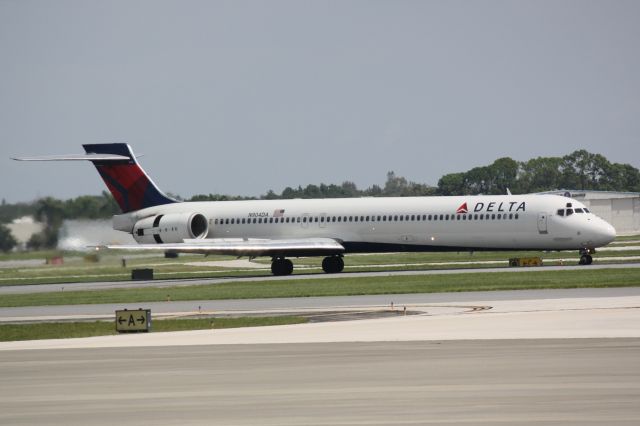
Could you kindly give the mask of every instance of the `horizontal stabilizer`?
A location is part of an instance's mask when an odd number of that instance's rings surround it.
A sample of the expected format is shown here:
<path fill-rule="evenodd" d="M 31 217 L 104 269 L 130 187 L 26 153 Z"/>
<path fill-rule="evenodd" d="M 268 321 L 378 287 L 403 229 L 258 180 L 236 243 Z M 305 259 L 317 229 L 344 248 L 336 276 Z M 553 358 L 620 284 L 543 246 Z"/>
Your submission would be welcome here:
<path fill-rule="evenodd" d="M 213 254 L 243 256 L 304 256 L 338 254 L 344 252 L 344 247 L 336 240 L 329 238 L 303 238 L 301 239 L 212 239 L 186 240 L 182 243 L 119 245 L 107 245 L 106 248 L 110 249 L 140 251 L 167 251 L 181 253 Z"/>
<path fill-rule="evenodd" d="M 29 157 L 24 157 L 12 158 L 13 160 L 20 161 L 95 161 L 127 161 L 131 159 L 127 156 L 114 154 L 105 154 L 89 153 L 87 154 L 52 155 Z"/>

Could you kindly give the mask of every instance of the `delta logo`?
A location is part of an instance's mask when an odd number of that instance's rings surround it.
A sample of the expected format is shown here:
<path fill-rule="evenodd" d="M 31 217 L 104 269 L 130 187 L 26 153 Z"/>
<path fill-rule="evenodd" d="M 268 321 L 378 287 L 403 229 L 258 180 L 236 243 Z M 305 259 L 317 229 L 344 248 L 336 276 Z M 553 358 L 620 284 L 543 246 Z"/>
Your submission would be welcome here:
<path fill-rule="evenodd" d="M 514 202 L 480 202 L 476 203 L 472 212 L 522 212 L 526 211 L 526 204 L 523 200 L 523 202 L 512 201 Z M 468 206 L 466 201 L 461 205 L 460 205 L 456 211 L 456 214 L 467 214 L 469 211 Z"/>

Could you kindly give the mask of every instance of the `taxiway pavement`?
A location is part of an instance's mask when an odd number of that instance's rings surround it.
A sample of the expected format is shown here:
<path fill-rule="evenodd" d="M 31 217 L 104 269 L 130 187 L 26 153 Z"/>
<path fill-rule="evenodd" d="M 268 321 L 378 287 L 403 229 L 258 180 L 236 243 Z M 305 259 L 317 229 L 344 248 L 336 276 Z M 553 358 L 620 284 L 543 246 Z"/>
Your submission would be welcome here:
<path fill-rule="evenodd" d="M 0 388 L 0 424 L 36 424 L 59 425 L 81 424 L 110 425 L 114 424 L 311 425 L 517 424 L 522 425 L 638 425 L 640 419 L 640 339 L 572 339 L 568 340 L 529 340 L 398 342 L 118 348 L 3 352 L 0 358 L 0 374 L 4 384 Z"/>

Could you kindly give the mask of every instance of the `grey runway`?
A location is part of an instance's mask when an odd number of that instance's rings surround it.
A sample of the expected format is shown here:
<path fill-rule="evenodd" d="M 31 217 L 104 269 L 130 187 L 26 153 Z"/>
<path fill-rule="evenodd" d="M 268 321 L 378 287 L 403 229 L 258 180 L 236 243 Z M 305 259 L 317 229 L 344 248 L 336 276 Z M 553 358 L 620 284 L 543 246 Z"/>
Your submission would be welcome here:
<path fill-rule="evenodd" d="M 363 277 L 433 275 L 483 273 L 506 273 L 531 272 L 602 269 L 640 268 L 640 263 L 621 263 L 619 264 L 594 264 L 587 266 L 571 265 L 535 267 L 537 268 L 517 267 L 477 268 L 462 269 L 458 268 L 430 270 L 414 270 L 350 272 L 331 274 L 320 273 L 316 274 L 296 274 L 288 276 L 280 276 L 264 275 L 247 277 L 199 278 L 158 280 L 148 281 L 125 281 L 65 283 L 59 284 L 1 285 L 0 290 L 0 295 L 7 294 L 18 294 L 88 290 L 100 290 L 151 287 L 167 287 L 218 284 L 232 282 L 243 282 L 320 279 L 331 279 Z"/>
<path fill-rule="evenodd" d="M 9 351 L 0 355 L 0 376 L 4 379 L 0 390 L 0 424 L 105 424 L 336 425 L 373 424 L 516 424 L 529 425 L 640 424 L 640 339 L 572 339 L 554 340 L 346 343 L 211 346 Z"/>

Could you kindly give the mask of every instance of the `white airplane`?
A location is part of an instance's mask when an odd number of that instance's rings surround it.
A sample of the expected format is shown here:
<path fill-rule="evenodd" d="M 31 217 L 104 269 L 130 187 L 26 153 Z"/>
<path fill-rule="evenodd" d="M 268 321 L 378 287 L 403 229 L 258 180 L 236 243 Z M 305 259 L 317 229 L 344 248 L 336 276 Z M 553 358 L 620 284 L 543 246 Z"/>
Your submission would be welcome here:
<path fill-rule="evenodd" d="M 594 250 L 613 241 L 616 235 L 615 229 L 576 200 L 555 195 L 510 195 L 321 199 L 267 200 L 208 202 L 179 202 L 164 195 L 138 164 L 129 145 L 123 143 L 82 145 L 87 154 L 17 158 L 21 161 L 44 161 L 87 160 L 93 163 L 124 213 L 113 217 L 114 229 L 132 234 L 138 245 L 109 245 L 113 249 L 147 250 L 256 257 L 267 256 L 272 258 L 271 269 L 274 275 L 288 275 L 294 270 L 290 257 L 311 256 L 325 256 L 321 266 L 326 273 L 337 273 L 344 269 L 343 255 L 350 253 L 509 250 L 579 250 L 581 264 L 591 264 Z"/>

